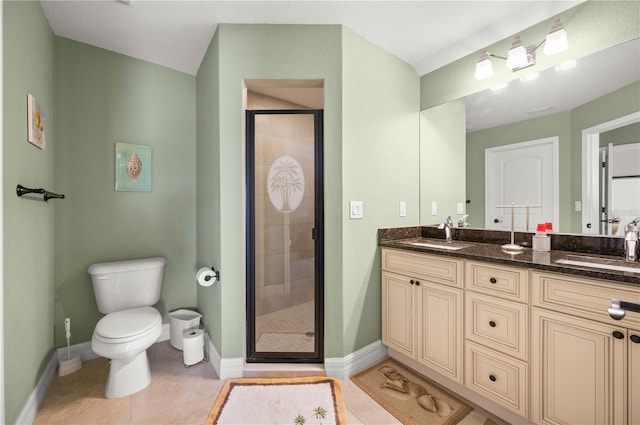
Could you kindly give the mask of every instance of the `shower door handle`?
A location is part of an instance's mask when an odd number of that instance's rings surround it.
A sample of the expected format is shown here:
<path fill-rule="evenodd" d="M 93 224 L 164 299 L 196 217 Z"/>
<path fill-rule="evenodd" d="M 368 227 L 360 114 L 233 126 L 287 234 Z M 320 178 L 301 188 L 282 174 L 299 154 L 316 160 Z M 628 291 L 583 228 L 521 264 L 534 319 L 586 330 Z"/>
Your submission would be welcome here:
<path fill-rule="evenodd" d="M 316 240 L 317 236 L 317 231 L 315 227 L 313 228 L 312 229 L 312 239 L 315 240 Z"/>

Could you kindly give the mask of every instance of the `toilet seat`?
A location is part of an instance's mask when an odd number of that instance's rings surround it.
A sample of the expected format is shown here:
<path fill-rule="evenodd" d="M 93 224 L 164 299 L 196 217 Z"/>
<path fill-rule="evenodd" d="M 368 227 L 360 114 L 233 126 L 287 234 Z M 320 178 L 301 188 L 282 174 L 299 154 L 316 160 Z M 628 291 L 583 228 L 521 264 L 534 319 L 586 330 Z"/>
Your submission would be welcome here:
<path fill-rule="evenodd" d="M 117 344 L 129 342 L 144 337 L 144 334 L 153 331 L 162 320 L 160 313 L 155 308 L 149 307 L 139 307 L 115 312 L 105 315 L 96 325 L 93 336 L 97 341 L 109 344 Z"/>

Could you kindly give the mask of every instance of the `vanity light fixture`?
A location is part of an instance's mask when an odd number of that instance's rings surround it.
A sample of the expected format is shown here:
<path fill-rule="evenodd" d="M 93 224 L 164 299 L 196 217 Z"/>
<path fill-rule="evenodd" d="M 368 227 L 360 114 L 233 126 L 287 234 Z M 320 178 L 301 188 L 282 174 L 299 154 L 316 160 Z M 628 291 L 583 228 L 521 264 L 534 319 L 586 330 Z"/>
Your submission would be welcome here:
<path fill-rule="evenodd" d="M 487 78 L 493 75 L 493 69 L 490 57 L 494 57 L 506 60 L 506 66 L 512 69 L 513 72 L 535 65 L 536 61 L 536 52 L 541 45 L 546 44 L 543 50 L 546 55 L 552 55 L 563 51 L 568 48 L 567 33 L 559 19 L 555 19 L 550 31 L 542 42 L 535 46 L 524 47 L 519 35 L 515 37 L 509 50 L 506 58 L 498 56 L 486 51 L 481 54 L 476 64 L 475 76 L 478 80 Z"/>
<path fill-rule="evenodd" d="M 475 76 L 478 81 L 491 76 L 494 74 L 491 60 L 490 59 L 490 54 L 486 52 L 483 52 L 480 57 L 476 64 Z"/>
<path fill-rule="evenodd" d="M 545 44 L 543 51 L 545 55 L 553 55 L 568 49 L 567 33 L 559 19 L 556 19 L 553 24 L 551 30 L 547 35 L 544 42 Z"/>
<path fill-rule="evenodd" d="M 530 61 L 528 54 L 527 48 L 524 47 L 519 36 L 516 36 L 508 53 L 506 65 L 508 68 L 515 69 L 520 69 L 524 67 L 529 65 Z"/>

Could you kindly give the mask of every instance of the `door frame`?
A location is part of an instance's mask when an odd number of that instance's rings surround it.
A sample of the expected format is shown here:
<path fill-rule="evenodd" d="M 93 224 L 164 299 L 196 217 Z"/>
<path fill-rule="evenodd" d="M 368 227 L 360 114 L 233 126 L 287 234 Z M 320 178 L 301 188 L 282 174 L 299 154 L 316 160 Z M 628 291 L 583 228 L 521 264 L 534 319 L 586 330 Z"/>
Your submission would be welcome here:
<path fill-rule="evenodd" d="M 640 122 L 640 111 L 582 130 L 582 220 L 580 233 L 587 234 L 599 234 L 600 207 L 599 206 L 599 183 L 600 161 L 599 151 L 600 133 L 635 123 Z"/>
<path fill-rule="evenodd" d="M 246 242 L 246 344 L 245 362 L 250 363 L 324 363 L 324 212 L 323 139 L 323 109 L 271 109 L 269 110 L 245 110 L 246 128 Z M 314 352 L 264 352 L 256 353 L 255 340 L 255 229 L 255 166 L 255 124 L 254 119 L 255 115 L 284 115 L 287 114 L 305 114 L 314 116 L 314 216 L 315 226 L 312 232 L 315 253 L 314 318 L 315 323 L 314 330 L 315 348 Z"/>

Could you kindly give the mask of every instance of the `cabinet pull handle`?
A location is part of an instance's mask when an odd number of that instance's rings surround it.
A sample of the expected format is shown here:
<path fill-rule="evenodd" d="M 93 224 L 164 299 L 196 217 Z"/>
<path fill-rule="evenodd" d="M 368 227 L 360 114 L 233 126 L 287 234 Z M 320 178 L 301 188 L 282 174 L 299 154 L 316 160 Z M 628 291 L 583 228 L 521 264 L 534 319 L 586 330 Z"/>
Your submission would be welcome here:
<path fill-rule="evenodd" d="M 635 343 L 640 344 L 640 336 L 638 335 L 632 335 L 629 337 L 631 341 Z"/>
<path fill-rule="evenodd" d="M 492 374 L 493 375 L 489 375 L 489 379 L 493 382 L 495 382 L 497 380 L 496 376 Z"/>
<path fill-rule="evenodd" d="M 614 331 L 612 334 L 614 338 L 618 339 L 622 339 L 624 338 L 624 334 L 622 332 L 618 331 Z"/>
<path fill-rule="evenodd" d="M 489 324 L 491 327 L 496 327 L 496 322 L 494 321 L 490 321 Z"/>
<path fill-rule="evenodd" d="M 493 277 L 492 277 L 489 279 L 490 283 L 494 284 L 497 283 L 497 279 Z"/>

